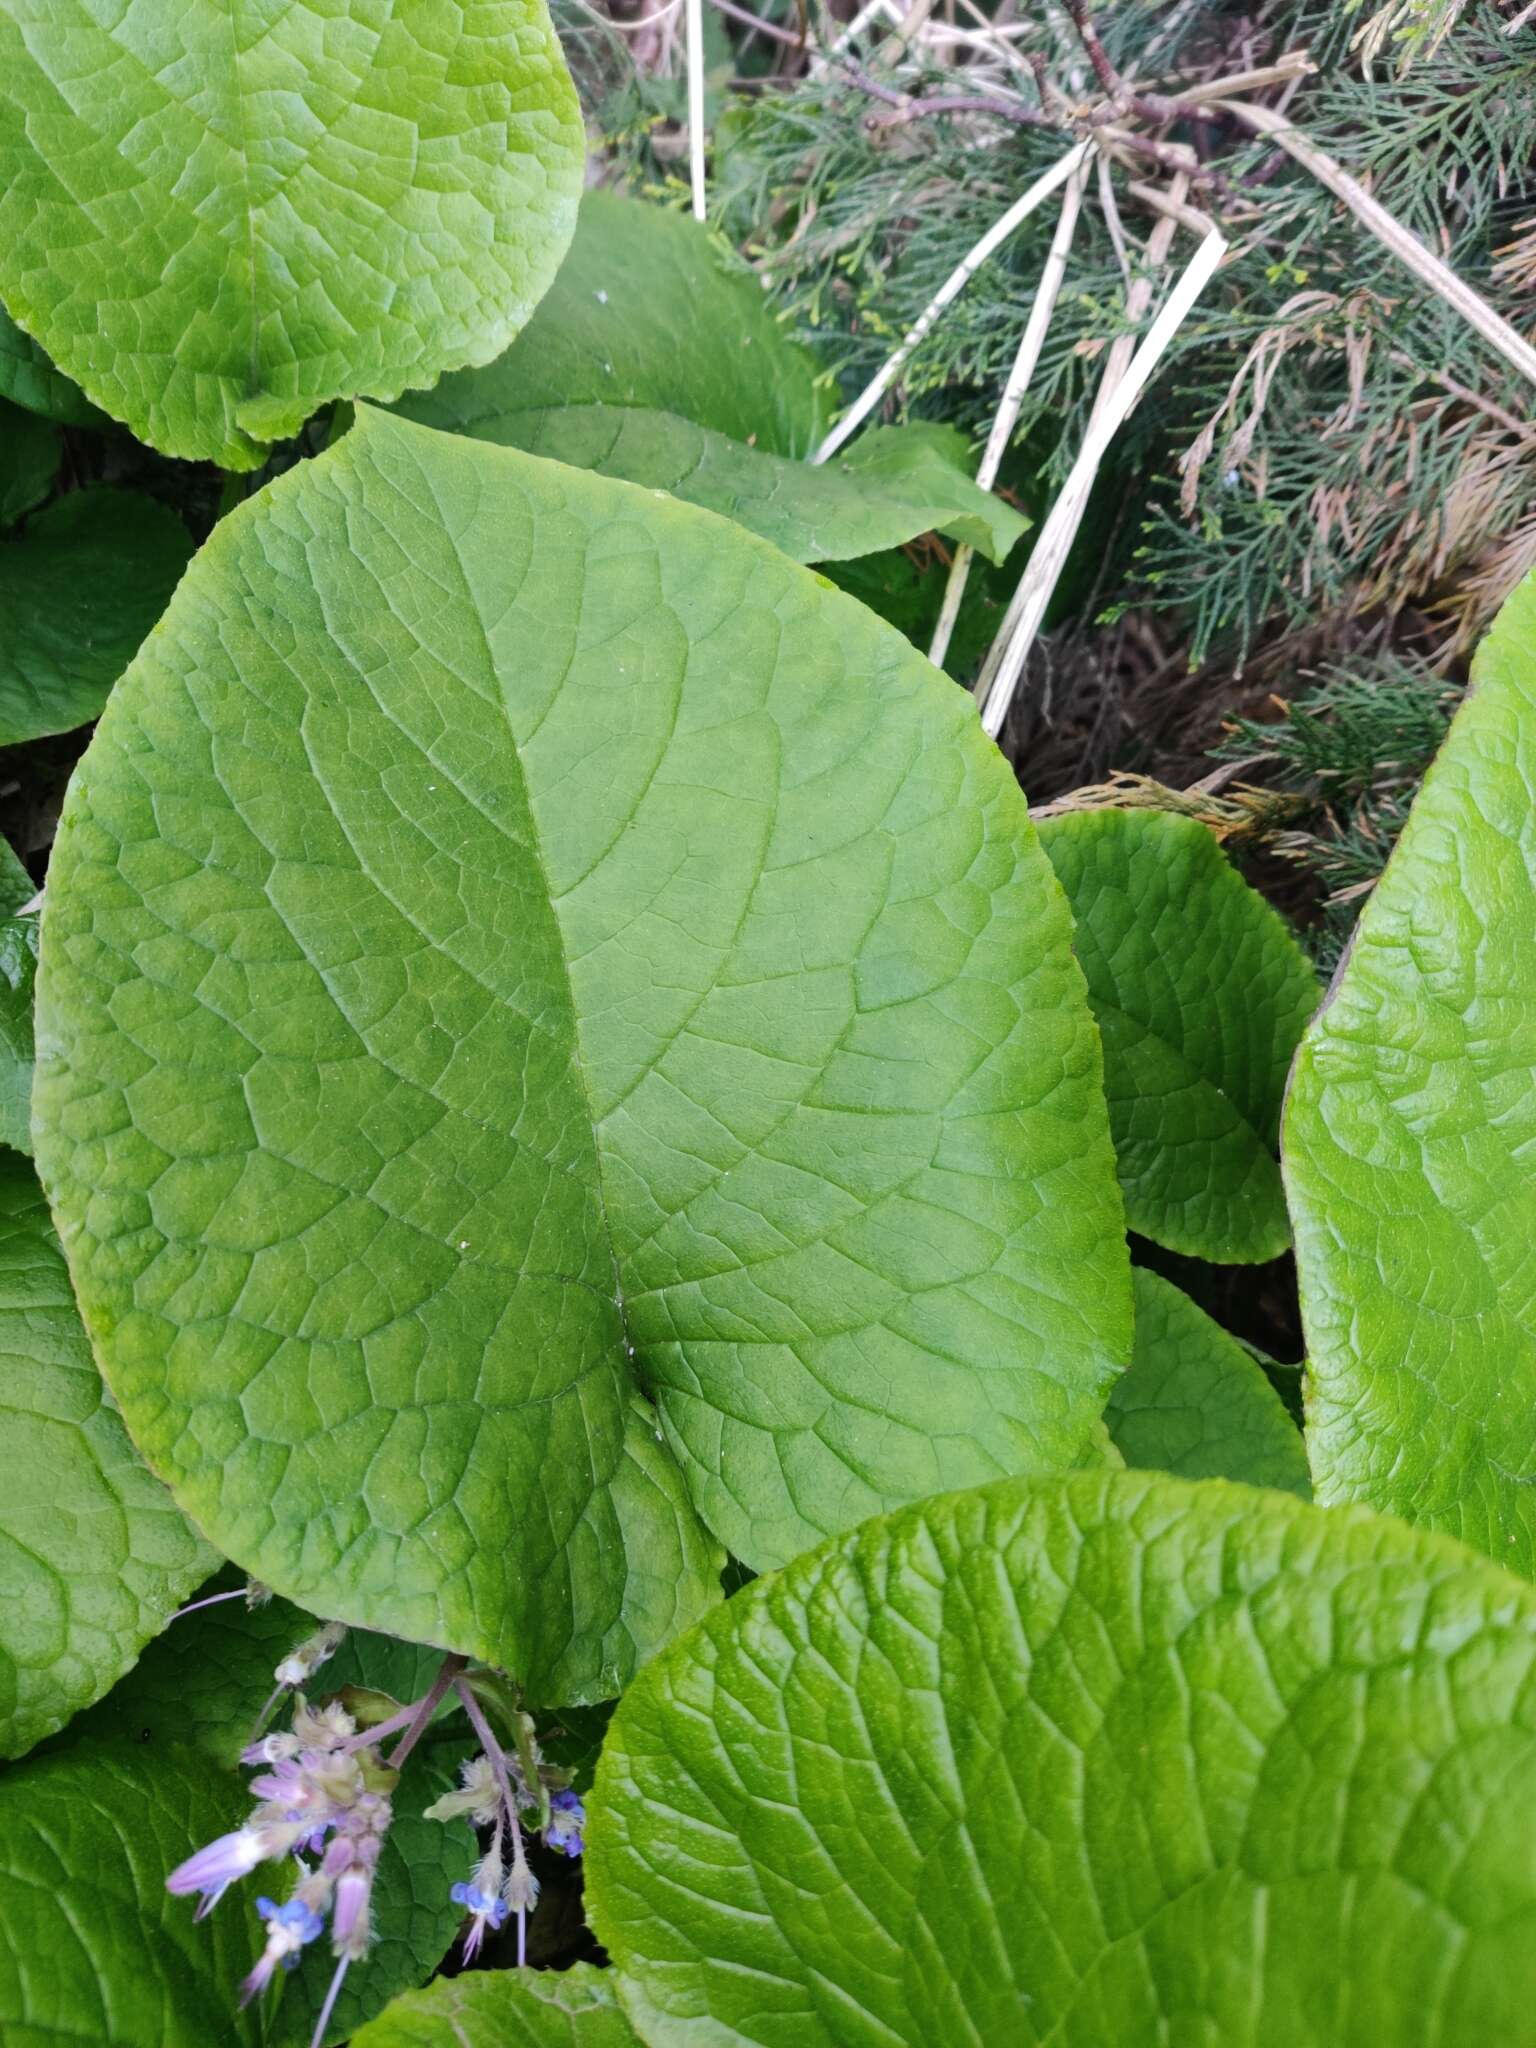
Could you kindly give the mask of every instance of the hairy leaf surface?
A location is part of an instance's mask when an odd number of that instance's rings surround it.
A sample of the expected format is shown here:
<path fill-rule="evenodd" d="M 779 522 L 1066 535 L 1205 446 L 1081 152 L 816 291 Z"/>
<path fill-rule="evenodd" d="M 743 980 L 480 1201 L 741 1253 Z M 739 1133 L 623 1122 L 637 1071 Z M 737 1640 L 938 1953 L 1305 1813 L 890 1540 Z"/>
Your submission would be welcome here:
<path fill-rule="evenodd" d="M 1286 1069 L 1319 995 L 1313 970 L 1280 916 L 1238 877 L 1203 824 L 1163 812 L 1102 810 L 1042 820 L 1041 839 L 1074 908 L 1077 948 L 1103 1039 L 1111 1123 L 1129 1227 L 1176 1251 L 1220 1262 L 1261 1262 L 1284 1252 L 1290 1237 L 1276 1148 Z"/>
<path fill-rule="evenodd" d="M 1319 1500 L 1361 1500 L 1459 1536 L 1526 1575 L 1536 1574 L 1536 1196 L 1530 1158 L 1536 1132 L 1536 844 L 1536 577 L 1511 597 L 1477 659 L 1472 692 L 1423 785 L 1388 869 L 1369 900 L 1330 998 L 1301 1045 L 1285 1120 L 1285 1156 L 1309 1356 L 1308 1447 Z"/>
<path fill-rule="evenodd" d="M 894 546 L 937 528 L 1001 561 L 1028 524 L 1007 502 L 974 484 L 966 438 L 951 427 L 911 425 L 875 430 L 822 467 L 803 461 L 821 422 L 811 363 L 766 313 L 758 285 L 727 264 L 714 238 L 691 219 L 609 193 L 586 198 L 570 258 L 524 335 L 496 363 L 448 377 L 435 390 L 403 399 L 397 409 L 412 419 L 655 488 L 724 514 L 804 562 L 849 558 Z"/>
<path fill-rule="evenodd" d="M 619 2007 L 612 1971 L 581 1963 L 563 1971 L 521 1970 L 477 1971 L 438 1981 L 424 1989 L 402 1995 L 355 2037 L 354 2048 L 634 2048 L 639 2040 Z"/>
<path fill-rule="evenodd" d="M 242 11 L 230 0 L 156 0 L 105 12 L 80 0 L 6 0 L 0 17 L 0 288 L 10 313 L 95 402 L 162 451 L 243 470 L 261 462 L 265 444 L 295 433 L 319 404 L 342 395 L 393 397 L 463 363 L 487 360 L 510 341 L 548 284 L 571 231 L 584 142 L 573 91 L 543 0 L 351 0 Z"/>
<path fill-rule="evenodd" d="M 98 487 L 69 494 L 32 518 L 19 535 L 0 539 L 0 746 L 74 729 L 98 716 L 110 689 L 160 615 L 193 550 L 191 538 L 178 516 L 157 502 L 134 492 Z"/>
<path fill-rule="evenodd" d="M 1132 1366 L 1112 1387 L 1106 1412 L 1111 1437 L 1129 1467 L 1167 1471 L 1186 1479 L 1223 1478 L 1311 1495 L 1303 1438 L 1258 1363 L 1227 1333 L 1178 1288 L 1155 1273 L 1137 1267 L 1133 1273 L 1136 1325 Z"/>
<path fill-rule="evenodd" d="M 635 2027 L 652 2044 L 752 2042 L 771 2048 L 928 2048 L 939 2041 L 1104 2048 L 1106 2043 L 1207 2042 L 1229 2048 L 1445 2048 L 1522 2037 L 1536 1993 L 1536 1595 L 1461 1547 L 1357 1510 L 1327 1515 L 1281 1494 L 1125 1472 L 1012 1481 L 920 1504 L 807 1554 L 739 1594 L 652 1664 L 618 1706 L 594 1789 L 586 1896 Z"/>
<path fill-rule="evenodd" d="M 906 1497 L 1078 1456 L 1128 1341 L 1128 1279 L 1092 1030 L 1063 905 L 1013 779 L 961 696 L 861 609 L 724 520 L 605 479 L 365 413 L 350 436 L 221 523 L 113 702 L 68 793 L 44 917 L 35 1120 L 40 1156 L 102 1363 L 149 1457 L 230 1557 L 317 1611 L 491 1658 L 555 1703 L 616 1691 L 640 1657 L 719 1598 L 717 1538 L 758 1566 Z"/>
<path fill-rule="evenodd" d="M 136 1453 L 103 1387 L 75 1307 L 68 1276 L 38 1183 L 24 1160 L 0 1151 L 0 1538 L 0 1756 L 19 1755 L 108 1688 L 216 1560 Z"/>
<path fill-rule="evenodd" d="M 122 1744 L 36 1759 L 0 1774 L 0 2037 L 8 2048 L 60 2048 L 67 2043 L 120 2048 L 258 2048 L 264 2041 L 260 2015 L 236 2011 L 235 1994 L 259 1947 L 255 1921 L 225 1907 L 204 1923 L 194 1923 L 190 1903 L 165 1891 L 165 1874 L 202 1844 L 236 1825 L 249 1807 L 234 1779 L 191 1750 L 173 1748 L 145 1756 Z"/>

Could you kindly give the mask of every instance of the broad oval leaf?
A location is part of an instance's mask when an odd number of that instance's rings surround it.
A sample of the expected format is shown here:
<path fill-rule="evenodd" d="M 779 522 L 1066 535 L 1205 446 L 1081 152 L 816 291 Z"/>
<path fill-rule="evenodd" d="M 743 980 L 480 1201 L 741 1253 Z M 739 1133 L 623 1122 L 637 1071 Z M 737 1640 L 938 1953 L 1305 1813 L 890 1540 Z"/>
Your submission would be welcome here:
<path fill-rule="evenodd" d="M 160 615 L 192 552 L 192 539 L 179 518 L 160 503 L 133 492 L 97 487 L 69 494 L 30 519 L 19 535 L 0 539 L 0 746 L 76 729 L 98 716 L 113 684 Z"/>
<path fill-rule="evenodd" d="M 59 2048 L 66 2043 L 102 2044 L 107 2048 L 265 2048 L 259 2013 L 236 2011 L 237 1989 L 258 1948 L 253 1922 L 225 1909 L 197 1925 L 186 1900 L 166 1893 L 165 1875 L 203 1843 L 238 1825 L 250 1807 L 238 1782 L 192 1750 L 170 1748 L 148 1756 L 122 1744 L 39 1758 L 0 1774 L 0 2036 L 9 2048 Z"/>
<path fill-rule="evenodd" d="M 32 413 L 65 425 L 102 427 L 109 424 L 105 415 L 88 401 L 78 387 L 58 370 L 44 350 L 12 320 L 0 305 L 0 396 Z"/>
<path fill-rule="evenodd" d="M 1285 1157 L 1309 1358 L 1308 1445 L 1319 1500 L 1360 1500 L 1454 1534 L 1528 1576 L 1536 1574 L 1536 1273 L 1530 1261 L 1536 1214 L 1530 1155 L 1536 1134 L 1536 822 L 1536 576 L 1511 597 L 1474 664 L 1474 686 L 1420 792 L 1385 874 L 1370 898 L 1328 1001 L 1304 1040 L 1292 1080 L 1285 1126 Z"/>
<path fill-rule="evenodd" d="M 605 479 L 365 413 L 350 436 L 221 523 L 111 705 L 67 796 L 44 915 L 34 1136 L 102 1363 L 148 1456 L 230 1557 L 319 1612 L 488 1657 L 556 1703 L 617 1691 L 635 1662 L 719 1597 L 717 1537 L 759 1566 L 903 1497 L 1077 1456 L 1128 1341 L 1128 1283 L 1093 1034 L 1063 906 L 1012 778 L 961 696 L 858 607 L 723 520 Z"/>
<path fill-rule="evenodd" d="M 585 151 L 575 98 L 543 0 L 338 0 L 335 6 L 238 11 L 232 0 L 153 0 L 110 15 L 73 0 L 37 7 L 10 2 L 0 14 L 0 292 L 12 316 L 95 402 L 163 452 L 248 469 L 328 399 L 359 394 L 386 398 L 504 349 L 548 285 L 571 230 Z"/>
<path fill-rule="evenodd" d="M 1074 812 L 1041 822 L 1041 840 L 1074 909 L 1077 948 L 1103 1039 L 1111 1124 L 1129 1228 L 1173 1250 L 1223 1263 L 1263 1262 L 1284 1252 L 1290 1236 L 1276 1148 L 1286 1069 L 1319 996 L 1314 972 L 1281 918 L 1233 871 L 1209 830 L 1195 820 L 1146 809 Z"/>
<path fill-rule="evenodd" d="M 495 363 L 450 377 L 397 406 L 406 417 L 673 494 L 726 515 L 803 562 L 850 558 L 899 545 L 935 528 L 1001 561 L 1029 523 L 1006 502 L 973 482 L 964 435 L 944 426 L 910 425 L 875 430 L 825 466 L 803 460 L 821 424 L 812 363 L 766 312 L 757 284 L 731 267 L 709 231 L 690 219 L 607 193 L 587 197 L 568 261 L 524 335 Z"/>
<path fill-rule="evenodd" d="M 353 2048 L 635 2048 L 639 2041 L 618 2003 L 613 1972 L 582 1963 L 560 1971 L 528 1970 L 476 1971 L 438 1980 L 425 1989 L 404 1994 L 354 2037 Z"/>
<path fill-rule="evenodd" d="M 880 1519 L 747 1588 L 650 1666 L 618 1706 L 593 1792 L 586 1896 L 634 2025 L 653 2044 L 751 2042 L 778 2048 L 886 2048 L 960 2042 L 1065 2048 L 1181 2041 L 1245 2048 L 1431 2048 L 1523 2037 L 1536 1991 L 1536 1595 L 1456 1545 L 1357 1510 L 1326 1514 L 1281 1494 L 1125 1472 L 1002 1482 Z"/>
<path fill-rule="evenodd" d="M 17 1756 L 108 1689 L 216 1560 L 140 1460 L 105 1392 L 76 1310 L 65 1265 L 37 1182 L 25 1160 L 0 1151 L 0 1465 L 6 1477 L 0 1492 L 0 1756 Z"/>
<path fill-rule="evenodd" d="M 582 198 L 576 230 L 562 265 L 519 341 L 491 364 L 446 375 L 429 391 L 407 397 L 399 407 L 421 423 L 484 439 L 498 439 L 497 421 L 511 415 L 594 405 L 670 413 L 729 439 L 785 458 L 810 455 L 830 416 L 813 361 L 773 316 L 758 282 L 716 236 L 685 215 L 614 193 L 594 190 Z"/>
<path fill-rule="evenodd" d="M 1311 1496 L 1303 1438 L 1261 1367 L 1239 1343 L 1170 1281 L 1139 1267 L 1133 1273 L 1136 1324 L 1131 1368 L 1112 1386 L 1105 1414 L 1111 1437 L 1128 1467 L 1165 1471 L 1187 1479 L 1224 1478 Z"/>

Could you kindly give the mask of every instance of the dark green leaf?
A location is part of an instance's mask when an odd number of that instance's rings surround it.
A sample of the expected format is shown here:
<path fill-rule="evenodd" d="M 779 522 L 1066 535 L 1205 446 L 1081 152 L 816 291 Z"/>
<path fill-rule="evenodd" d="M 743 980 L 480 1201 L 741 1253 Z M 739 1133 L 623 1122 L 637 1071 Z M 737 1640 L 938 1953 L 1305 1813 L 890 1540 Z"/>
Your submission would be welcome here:
<path fill-rule="evenodd" d="M 238 1986 L 259 1948 L 254 1921 L 225 1905 L 209 1921 L 195 1925 L 191 1903 L 166 1893 L 165 1875 L 201 1845 L 238 1824 L 248 1806 L 234 1780 L 194 1751 L 169 1749 L 147 1756 L 122 1745 L 40 1758 L 0 1774 L 0 2037 L 8 2048 L 54 2048 L 87 2043 L 98 2048 L 263 2048 L 259 2016 L 237 2012 Z"/>
<path fill-rule="evenodd" d="M 1314 972 L 1282 919 L 1231 869 L 1210 832 L 1197 821 L 1154 810 L 1076 812 L 1041 822 L 1041 839 L 1073 906 L 1077 948 L 1103 1038 L 1111 1123 L 1129 1227 L 1172 1250 L 1220 1262 L 1262 1262 L 1286 1250 L 1289 1230 L 1277 1156 L 1278 1123 L 1287 1068 L 1318 994 Z"/>
<path fill-rule="evenodd" d="M 550 412 L 566 406 L 638 409 L 672 414 L 730 440 L 779 456 L 799 459 L 811 453 L 826 424 L 827 402 L 817 389 L 813 362 L 774 319 L 756 280 L 718 239 L 686 216 L 609 192 L 592 191 L 582 199 L 576 233 L 560 270 L 518 343 L 490 365 L 444 376 L 430 391 L 408 396 L 399 408 L 421 423 L 480 438 L 498 439 L 496 422 L 512 414 Z"/>
<path fill-rule="evenodd" d="M 35 1056 L 33 1018 L 34 988 L 38 954 L 38 922 L 35 916 L 0 920 L 0 1144 L 31 1154 L 30 1109 Z"/>
<path fill-rule="evenodd" d="M 0 527 L 14 524 L 47 497 L 62 458 L 62 442 L 58 429 L 46 420 L 0 400 Z"/>
<path fill-rule="evenodd" d="M 0 540 L 0 746 L 73 729 L 97 717 L 114 682 L 160 615 L 193 549 L 183 522 L 159 503 L 134 493 L 101 487 L 72 493 L 33 517 L 18 536 Z"/>
<path fill-rule="evenodd" d="M 1219 1477 L 1311 1495 L 1303 1440 L 1265 1374 L 1248 1352 L 1176 1287 L 1154 1273 L 1138 1268 L 1133 1274 L 1136 1310 L 1136 1338 L 1131 1367 L 1112 1388 L 1106 1413 L 1111 1435 L 1127 1466 L 1166 1471 L 1188 1479 Z"/>
<path fill-rule="evenodd" d="M 1362 1511 L 1322 1512 L 1283 1494 L 1123 1472 L 1009 1481 L 912 1507 L 811 1552 L 738 1594 L 644 1671 L 616 1711 L 593 1793 L 587 1895 L 594 1926 L 618 1966 L 620 1999 L 645 2040 L 819 2048 L 1202 2043 L 1218 2048 L 1453 2048 L 1525 2038 L 1536 1986 L 1536 1594 L 1459 1546 Z"/>

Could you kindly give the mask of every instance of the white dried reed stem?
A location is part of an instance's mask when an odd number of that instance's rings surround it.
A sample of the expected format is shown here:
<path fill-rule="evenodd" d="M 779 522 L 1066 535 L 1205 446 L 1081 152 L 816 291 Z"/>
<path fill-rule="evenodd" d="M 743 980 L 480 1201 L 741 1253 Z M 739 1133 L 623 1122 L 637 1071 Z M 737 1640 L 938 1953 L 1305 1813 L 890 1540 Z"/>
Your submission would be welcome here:
<path fill-rule="evenodd" d="M 1018 349 L 978 466 L 976 481 L 983 490 L 992 489 L 1012 436 L 1044 342 L 1059 293 L 1078 218 L 1088 169 L 1087 158 L 1065 186 L 1057 225 L 1034 295 Z M 964 542 L 958 546 L 951 564 L 940 613 L 929 650 L 929 659 L 937 666 L 944 660 L 968 581 L 973 549 Z"/>
<path fill-rule="evenodd" d="M 1081 522 L 1087 500 L 1104 455 L 1174 337 L 1217 268 L 1229 244 L 1215 228 L 1202 241 L 1127 367 L 1111 389 L 1113 354 L 1100 387 L 1099 401 L 1071 470 L 1046 520 L 977 685 L 984 730 L 994 738 L 1000 733 L 1027 656 Z"/>
<path fill-rule="evenodd" d="M 892 386 L 909 358 L 974 274 L 1030 214 L 1077 171 L 1093 144 L 1088 140 L 1077 143 L 998 218 L 947 277 L 889 359 L 823 441 L 810 460 L 816 464 L 824 462 L 846 442 Z"/>

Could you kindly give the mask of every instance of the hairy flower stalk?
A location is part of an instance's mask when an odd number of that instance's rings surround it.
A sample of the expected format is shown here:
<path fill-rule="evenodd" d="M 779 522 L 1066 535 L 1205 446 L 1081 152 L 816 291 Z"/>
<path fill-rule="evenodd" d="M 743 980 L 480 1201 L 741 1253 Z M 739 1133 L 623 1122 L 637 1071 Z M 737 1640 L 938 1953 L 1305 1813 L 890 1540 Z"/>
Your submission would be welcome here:
<path fill-rule="evenodd" d="M 483 1747 L 461 1770 L 461 1787 L 428 1807 L 426 1817 L 446 1820 L 461 1817 L 495 1830 L 490 1851 L 475 1868 L 469 1881 L 451 1886 L 450 1898 L 467 1908 L 471 1921 L 464 1935 L 463 1957 L 468 1962 L 478 1954 L 488 1928 L 498 1931 L 511 1914 L 517 1917 L 517 1966 L 526 1965 L 527 1916 L 538 1900 L 540 1885 L 527 1860 L 523 1831 L 542 1831 L 546 1846 L 574 1857 L 582 1852 L 585 1809 L 563 1772 L 544 1765 L 527 1716 L 518 1713 L 516 1746 L 509 1752 L 495 1734 L 468 1679 L 455 1677 L 453 1687 Z M 503 1843 L 510 1844 L 510 1861 L 503 1861 Z"/>

